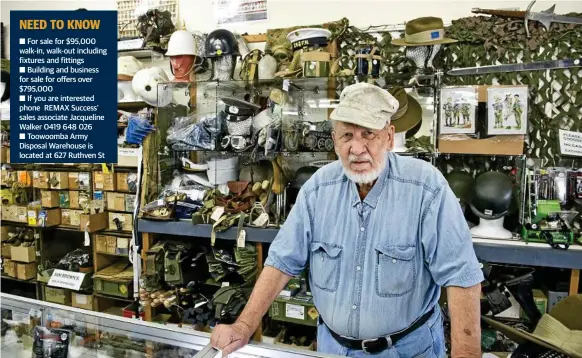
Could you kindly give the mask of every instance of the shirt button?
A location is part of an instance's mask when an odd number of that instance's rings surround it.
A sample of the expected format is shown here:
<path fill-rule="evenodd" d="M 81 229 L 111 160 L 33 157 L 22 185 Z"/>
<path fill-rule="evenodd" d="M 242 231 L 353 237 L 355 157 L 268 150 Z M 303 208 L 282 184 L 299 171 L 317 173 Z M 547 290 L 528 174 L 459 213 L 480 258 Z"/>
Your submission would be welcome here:
<path fill-rule="evenodd" d="M 352 307 L 353 310 L 356 310 L 357 308 L 356 304 L 355 306 L 354 304 Z"/>
<path fill-rule="evenodd" d="M 364 226 L 363 228 L 362 226 L 360 229 L 361 232 L 364 232 L 365 230 Z"/>
<path fill-rule="evenodd" d="M 396 259 L 392 259 L 392 263 L 396 263 Z"/>
<path fill-rule="evenodd" d="M 360 271 L 362 269 L 360 268 L 362 267 L 358 266 L 356 267 L 357 271 Z"/>

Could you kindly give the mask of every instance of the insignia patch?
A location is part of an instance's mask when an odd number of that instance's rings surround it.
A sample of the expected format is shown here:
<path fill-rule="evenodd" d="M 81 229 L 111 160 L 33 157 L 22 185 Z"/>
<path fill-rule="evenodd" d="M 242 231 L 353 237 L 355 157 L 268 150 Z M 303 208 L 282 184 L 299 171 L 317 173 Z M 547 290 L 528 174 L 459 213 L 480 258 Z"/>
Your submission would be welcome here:
<path fill-rule="evenodd" d="M 433 31 L 431 34 L 431 39 L 436 39 L 440 38 L 440 32 L 438 31 Z"/>

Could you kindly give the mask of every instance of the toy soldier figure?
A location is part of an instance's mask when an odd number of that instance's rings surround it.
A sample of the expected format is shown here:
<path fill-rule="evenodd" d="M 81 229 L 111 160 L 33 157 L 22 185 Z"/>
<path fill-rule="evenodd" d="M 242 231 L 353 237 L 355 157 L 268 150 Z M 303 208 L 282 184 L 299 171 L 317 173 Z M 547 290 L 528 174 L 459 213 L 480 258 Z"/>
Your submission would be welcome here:
<path fill-rule="evenodd" d="M 498 128 L 502 127 L 503 115 L 503 105 L 501 102 L 501 98 L 497 96 L 496 95 L 495 100 L 495 101 L 493 105 L 495 118 L 495 124 L 494 128 Z"/>
<path fill-rule="evenodd" d="M 520 99 L 518 94 L 515 94 L 514 99 L 514 101 L 512 107 L 512 111 L 515 117 L 516 122 L 518 130 L 519 129 L 521 129 L 521 120 L 523 112 L 522 103 L 521 105 Z"/>
<path fill-rule="evenodd" d="M 450 127 L 454 126 L 453 125 L 452 120 L 453 107 L 452 102 L 452 98 L 449 97 L 444 105 L 445 117 L 445 126 Z"/>
<path fill-rule="evenodd" d="M 461 107 L 461 109 L 463 120 L 463 125 L 464 125 L 468 124 L 470 120 L 470 116 L 471 104 L 467 103 L 463 103 Z"/>
<path fill-rule="evenodd" d="M 453 108 L 454 120 L 456 123 L 456 125 L 459 125 L 460 123 L 460 114 L 461 106 L 459 103 L 455 103 Z"/>

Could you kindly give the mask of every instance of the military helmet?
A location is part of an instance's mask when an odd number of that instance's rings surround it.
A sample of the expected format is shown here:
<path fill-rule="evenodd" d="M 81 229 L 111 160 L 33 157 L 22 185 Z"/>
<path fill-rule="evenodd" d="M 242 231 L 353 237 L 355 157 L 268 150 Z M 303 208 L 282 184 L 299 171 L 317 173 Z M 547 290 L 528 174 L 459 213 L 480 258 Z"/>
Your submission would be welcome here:
<path fill-rule="evenodd" d="M 476 178 L 472 193 L 472 199 L 470 205 L 472 211 L 479 217 L 488 220 L 494 220 L 499 219 L 507 214 L 513 197 L 513 185 L 511 179 L 506 175 L 500 172 L 492 171 L 481 174 Z"/>
<path fill-rule="evenodd" d="M 314 166 L 306 166 L 299 168 L 296 173 L 296 178 L 293 184 L 294 188 L 300 189 L 311 177 L 319 168 Z"/>
<path fill-rule="evenodd" d="M 455 195 L 459 200 L 460 204 L 467 205 L 471 201 L 471 197 L 474 181 L 472 175 L 464 171 L 456 170 L 450 173 L 445 177 L 450 187 Z"/>
<path fill-rule="evenodd" d="M 238 43 L 234 34 L 228 30 L 222 29 L 218 29 L 213 31 L 207 36 L 205 44 L 206 54 L 206 58 L 213 58 L 222 57 L 227 55 L 234 56 L 239 56 L 239 50 Z"/>

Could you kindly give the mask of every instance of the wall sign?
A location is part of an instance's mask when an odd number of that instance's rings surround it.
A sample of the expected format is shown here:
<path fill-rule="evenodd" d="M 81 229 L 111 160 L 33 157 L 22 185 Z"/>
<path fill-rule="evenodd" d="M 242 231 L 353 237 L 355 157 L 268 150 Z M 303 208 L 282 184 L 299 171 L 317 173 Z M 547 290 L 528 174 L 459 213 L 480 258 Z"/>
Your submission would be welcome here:
<path fill-rule="evenodd" d="M 562 155 L 575 156 L 582 156 L 582 133 L 578 132 L 568 131 L 559 129 L 559 135 L 560 151 Z"/>
<path fill-rule="evenodd" d="M 81 273 L 55 269 L 48 283 L 48 286 L 56 287 L 74 290 L 76 291 L 80 290 L 82 284 L 85 278 L 86 273 Z"/>

